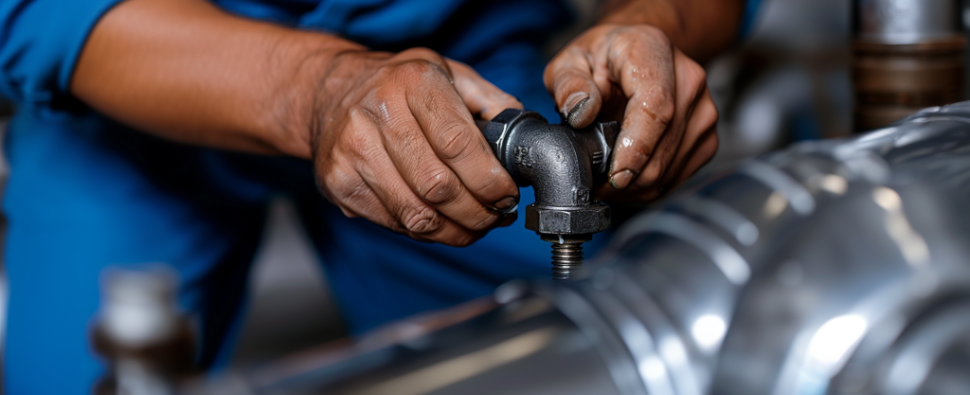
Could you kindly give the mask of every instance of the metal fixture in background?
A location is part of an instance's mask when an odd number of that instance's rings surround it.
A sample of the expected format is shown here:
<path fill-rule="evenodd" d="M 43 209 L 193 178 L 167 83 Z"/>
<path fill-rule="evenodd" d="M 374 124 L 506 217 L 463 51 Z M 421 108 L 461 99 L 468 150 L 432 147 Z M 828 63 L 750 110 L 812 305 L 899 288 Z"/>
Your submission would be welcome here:
<path fill-rule="evenodd" d="M 544 241 L 552 242 L 553 278 L 566 279 L 583 261 L 582 243 L 592 239 L 592 234 L 609 229 L 611 225 L 610 207 L 593 199 L 593 187 L 604 183 L 609 170 L 612 149 L 619 128 L 617 122 L 595 123 L 586 129 L 575 130 L 565 125 L 553 125 L 536 112 L 513 109 L 507 109 L 487 123 L 480 121 L 479 126 L 500 162 L 519 186 L 534 186 L 535 202 L 526 208 L 525 228 L 537 232 Z"/>
<path fill-rule="evenodd" d="M 162 266 L 153 266 L 138 270 L 112 268 L 106 271 L 103 280 L 103 302 L 91 336 L 94 350 L 106 360 L 109 369 L 94 389 L 94 394 L 166 395 L 175 393 L 179 379 L 192 376 L 194 372 L 195 343 L 191 325 L 179 312 L 176 305 L 176 286 L 175 275 Z"/>
<path fill-rule="evenodd" d="M 855 112 L 855 128 L 857 132 L 885 126 L 928 106 L 938 106 L 963 100 L 966 39 L 961 21 L 962 9 L 960 0 L 853 0 L 854 57 L 852 71 L 856 97 Z"/>
<path fill-rule="evenodd" d="M 350 344 L 325 347 L 199 385 L 189 394 L 350 394 L 665 395 L 723 395 L 824 394 L 945 395 L 970 393 L 970 268 L 970 132 L 969 103 L 926 110 L 891 127 L 852 139 L 809 142 L 741 164 L 737 169 L 689 186 L 658 210 L 632 219 L 619 231 L 612 244 L 573 281 L 512 282 L 498 289 L 493 298 L 475 301 L 448 311 L 395 323 Z"/>

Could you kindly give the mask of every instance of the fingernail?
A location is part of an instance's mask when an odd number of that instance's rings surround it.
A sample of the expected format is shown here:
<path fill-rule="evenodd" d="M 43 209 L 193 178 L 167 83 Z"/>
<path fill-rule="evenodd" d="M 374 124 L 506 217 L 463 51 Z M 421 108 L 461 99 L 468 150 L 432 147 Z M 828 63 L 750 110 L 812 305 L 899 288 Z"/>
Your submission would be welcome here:
<path fill-rule="evenodd" d="M 502 199 L 495 203 L 494 207 L 498 210 L 507 213 L 513 211 L 516 207 L 519 200 L 515 197 L 511 196 Z"/>
<path fill-rule="evenodd" d="M 616 189 L 623 189 L 627 187 L 631 181 L 633 177 L 634 173 L 630 170 L 625 170 L 611 176 L 610 181 L 611 186 Z"/>
<path fill-rule="evenodd" d="M 582 108 L 589 99 L 589 95 L 585 92 L 580 91 L 572 94 L 568 97 L 560 111 L 572 125 L 581 114 Z"/>

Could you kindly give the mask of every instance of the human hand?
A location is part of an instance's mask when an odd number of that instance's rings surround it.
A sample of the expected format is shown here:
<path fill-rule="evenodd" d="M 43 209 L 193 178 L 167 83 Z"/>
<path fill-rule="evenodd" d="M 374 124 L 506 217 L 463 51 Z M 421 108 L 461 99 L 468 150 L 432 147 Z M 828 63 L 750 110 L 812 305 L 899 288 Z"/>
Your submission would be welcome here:
<path fill-rule="evenodd" d="M 718 114 L 707 87 L 704 69 L 674 46 L 661 30 L 647 25 L 600 25 L 586 31 L 567 46 L 552 60 L 545 70 L 544 81 L 566 121 L 574 128 L 586 127 L 598 118 L 604 120 L 622 120 L 613 155 L 608 183 L 598 188 L 598 198 L 605 201 L 644 202 L 654 199 L 686 179 L 712 158 L 717 149 L 718 141 L 715 128 Z"/>
<path fill-rule="evenodd" d="M 361 217 L 416 239 L 456 246 L 467 246 L 496 226 L 506 226 L 514 222 L 515 213 L 503 214 L 518 203 L 518 188 L 496 158 L 473 120 L 473 112 L 488 120 L 507 108 L 522 108 L 521 103 L 485 80 L 468 66 L 445 58 L 428 49 L 412 49 L 396 54 L 362 50 L 344 52 L 329 59 L 314 101 L 309 141 L 319 187 L 323 194 L 349 217 Z"/>

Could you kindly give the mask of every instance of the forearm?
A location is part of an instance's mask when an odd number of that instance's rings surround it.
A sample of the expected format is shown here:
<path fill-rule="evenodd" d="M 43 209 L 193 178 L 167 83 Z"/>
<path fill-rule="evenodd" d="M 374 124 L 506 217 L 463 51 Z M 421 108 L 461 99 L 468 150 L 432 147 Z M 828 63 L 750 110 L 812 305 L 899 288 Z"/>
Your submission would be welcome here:
<path fill-rule="evenodd" d="M 706 62 L 735 42 L 743 14 L 744 0 L 610 0 L 605 5 L 599 22 L 625 25 L 634 24 L 647 24 L 657 27 L 667 35 L 675 45 L 692 58 L 700 62 Z"/>
<path fill-rule="evenodd" d="M 73 94 L 102 113 L 139 129 L 181 142 L 260 153 L 279 153 L 302 157 L 310 157 L 307 127 L 311 121 L 314 90 L 318 88 L 319 76 L 327 67 L 327 60 L 342 51 L 361 49 L 358 45 L 329 35 L 300 31 L 231 16 L 202 0 L 127 0 L 106 14 L 92 32 L 77 63 L 70 86 Z"/>

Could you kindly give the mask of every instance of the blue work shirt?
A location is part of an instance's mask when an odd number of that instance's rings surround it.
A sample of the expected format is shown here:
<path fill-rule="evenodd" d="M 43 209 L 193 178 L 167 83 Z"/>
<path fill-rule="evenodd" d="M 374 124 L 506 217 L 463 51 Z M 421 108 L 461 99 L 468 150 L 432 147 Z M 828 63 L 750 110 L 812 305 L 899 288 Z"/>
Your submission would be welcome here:
<path fill-rule="evenodd" d="M 92 28 L 119 0 L 0 0 L 0 93 L 14 101 L 18 112 L 8 127 L 4 148 L 12 169 L 2 207 L 10 223 L 3 258 L 11 281 L 4 377 L 7 394 L 62 394 L 86 391 L 102 370 L 87 344 L 87 329 L 99 305 L 98 275 L 104 267 L 163 261 L 176 269 L 181 277 L 180 304 L 200 318 L 201 364 L 210 366 L 229 356 L 227 344 L 238 330 L 249 265 L 259 243 L 269 200 L 283 194 L 296 201 L 311 239 L 323 260 L 336 300 L 352 332 L 358 333 L 391 320 L 485 295 L 510 278 L 550 276 L 549 245 L 524 228 L 522 217 L 510 227 L 497 229 L 467 249 L 420 243 L 357 218 L 346 218 L 316 192 L 309 163 L 293 159 L 263 157 L 179 144 L 134 131 L 93 111 L 70 95 L 69 86 L 75 63 Z M 475 68 L 482 76 L 553 121 L 559 117 L 542 81 L 545 41 L 572 19 L 561 0 L 437 1 L 403 0 L 221 0 L 213 2 L 229 12 L 290 26 L 333 33 L 378 50 L 394 51 L 422 45 Z M 532 191 L 524 188 L 520 208 L 532 202 Z M 593 254 L 603 240 L 599 237 L 586 247 Z"/>

